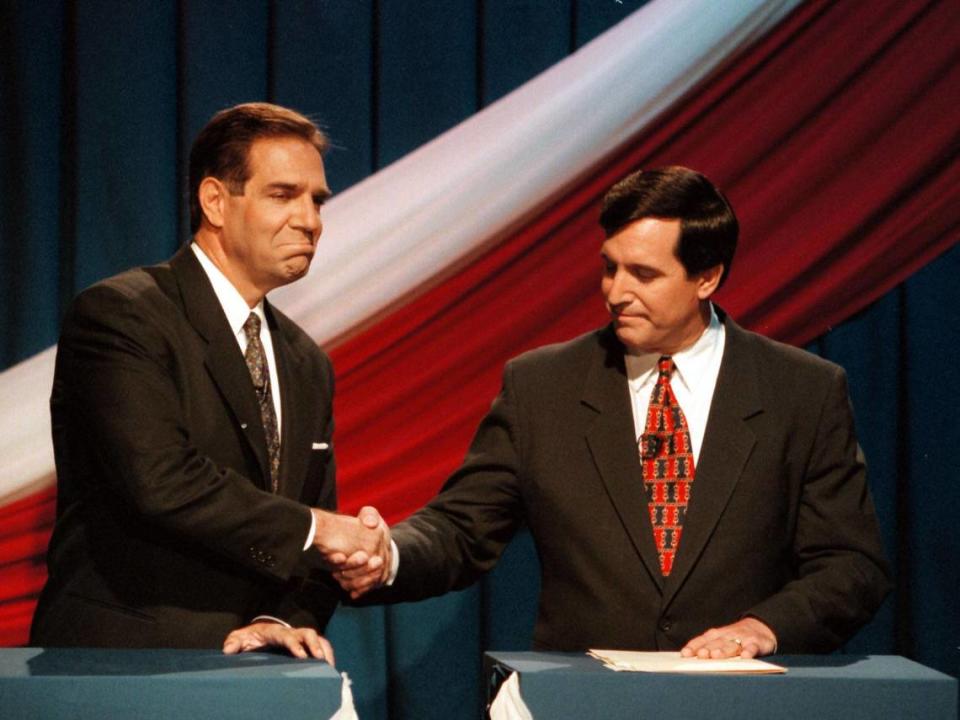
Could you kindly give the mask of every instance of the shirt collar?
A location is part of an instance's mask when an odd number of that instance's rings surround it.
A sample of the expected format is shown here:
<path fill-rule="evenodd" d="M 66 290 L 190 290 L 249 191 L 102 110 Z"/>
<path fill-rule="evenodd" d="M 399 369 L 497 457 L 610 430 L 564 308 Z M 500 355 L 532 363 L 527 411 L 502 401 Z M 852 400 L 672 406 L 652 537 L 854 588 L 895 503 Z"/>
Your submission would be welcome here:
<path fill-rule="evenodd" d="M 710 309 L 710 320 L 706 328 L 694 344 L 672 355 L 676 368 L 673 379 L 682 382 L 691 393 L 695 392 L 700 378 L 704 376 L 722 339 L 723 328 L 711 302 Z M 625 364 L 630 387 L 635 390 L 645 385 L 656 372 L 657 363 L 661 355 L 657 353 L 629 354 L 625 354 Z"/>
<path fill-rule="evenodd" d="M 231 331 L 236 335 L 240 334 L 250 312 L 256 313 L 260 318 L 262 324 L 266 322 L 262 299 L 252 310 L 247 304 L 239 292 L 229 280 L 195 242 L 190 246 L 211 283 L 214 291 L 227 319 Z"/>

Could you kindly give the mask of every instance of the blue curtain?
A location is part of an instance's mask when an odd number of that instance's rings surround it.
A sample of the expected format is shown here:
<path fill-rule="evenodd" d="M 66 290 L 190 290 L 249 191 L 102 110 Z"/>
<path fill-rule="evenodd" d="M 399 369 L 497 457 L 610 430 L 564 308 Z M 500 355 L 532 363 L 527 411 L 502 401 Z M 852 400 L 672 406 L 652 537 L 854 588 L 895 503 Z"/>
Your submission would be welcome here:
<path fill-rule="evenodd" d="M 158 261 L 170 255 L 186 235 L 185 162 L 191 138 L 215 110 L 241 101 L 268 100 L 292 106 L 318 119 L 334 140 L 326 169 L 334 190 L 342 190 L 457 123 L 578 48 L 644 3 L 635 1 L 535 0 L 354 0 L 350 1 L 156 0 L 150 3 L 5 0 L 0 6 L 0 100 L 4 109 L 0 141 L 0 284 L 6 297 L 0 308 L 2 367 L 8 367 L 56 342 L 61 311 L 79 289 L 130 266 Z M 871 482 L 898 587 L 875 620 L 848 645 L 849 652 L 900 653 L 952 674 L 959 666 L 960 616 L 952 607 L 960 582 L 959 484 L 954 477 L 960 467 L 960 378 L 952 352 L 960 347 L 960 250 L 957 246 L 870 307 L 813 343 L 810 348 L 848 369 L 860 437 L 868 458 Z M 482 702 L 481 654 L 484 649 L 526 649 L 536 608 L 539 569 L 529 536 L 521 533 L 490 577 L 471 589 L 431 601 L 387 608 L 339 609 L 329 630 L 341 668 L 352 674 L 361 718 L 442 718 L 478 716 Z"/>

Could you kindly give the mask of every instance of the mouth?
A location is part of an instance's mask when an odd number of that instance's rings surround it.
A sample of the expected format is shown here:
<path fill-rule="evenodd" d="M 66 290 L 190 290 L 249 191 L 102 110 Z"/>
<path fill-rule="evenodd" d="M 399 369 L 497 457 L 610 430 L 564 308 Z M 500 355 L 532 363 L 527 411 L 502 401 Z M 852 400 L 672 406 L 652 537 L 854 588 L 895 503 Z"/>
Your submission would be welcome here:
<path fill-rule="evenodd" d="M 316 245 L 307 241 L 292 241 L 290 242 L 282 243 L 279 247 L 288 252 L 294 255 L 308 255 L 313 256 L 316 251 Z"/>
<path fill-rule="evenodd" d="M 624 323 L 629 324 L 637 322 L 644 322 L 649 320 L 645 315 L 639 314 L 631 314 L 612 311 L 611 314 L 613 320 L 617 323 Z"/>

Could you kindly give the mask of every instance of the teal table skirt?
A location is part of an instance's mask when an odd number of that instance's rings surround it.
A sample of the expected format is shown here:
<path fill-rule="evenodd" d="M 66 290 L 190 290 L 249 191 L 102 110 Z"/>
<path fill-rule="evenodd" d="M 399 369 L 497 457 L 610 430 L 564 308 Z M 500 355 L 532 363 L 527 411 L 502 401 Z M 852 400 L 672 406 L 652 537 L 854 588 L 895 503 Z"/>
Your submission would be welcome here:
<path fill-rule="evenodd" d="M 957 720 L 957 679 L 898 656 L 773 656 L 770 661 L 789 668 L 785 675 L 694 675 L 615 672 L 604 667 L 599 661 L 581 654 L 521 652 L 491 652 L 485 656 L 485 669 L 489 681 L 488 696 L 492 698 L 500 682 L 515 671 L 519 674 L 520 695 L 535 720 L 563 720 L 567 718 L 603 718 L 607 720 L 688 720 L 692 718 L 727 719 L 762 718 L 774 720 L 875 720 L 888 718 L 899 720 Z"/>
<path fill-rule="evenodd" d="M 0 716 L 20 720 L 67 718 L 79 720 L 134 718 L 138 720 L 186 720 L 197 717 L 206 720 L 261 720 L 272 718 L 287 720 L 326 720 L 340 708 L 341 678 L 328 664 L 267 653 L 255 653 L 227 656 L 215 650 L 139 650 L 4 648 L 0 650 Z"/>

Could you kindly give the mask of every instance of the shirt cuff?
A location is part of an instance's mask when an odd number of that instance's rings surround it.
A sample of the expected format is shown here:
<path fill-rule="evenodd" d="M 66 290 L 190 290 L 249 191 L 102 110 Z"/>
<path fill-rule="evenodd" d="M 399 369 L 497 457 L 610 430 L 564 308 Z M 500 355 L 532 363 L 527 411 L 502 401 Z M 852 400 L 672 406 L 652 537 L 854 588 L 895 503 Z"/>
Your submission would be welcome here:
<path fill-rule="evenodd" d="M 269 615 L 258 615 L 251 620 L 251 624 L 258 622 L 270 622 L 282 625 L 287 628 L 292 628 L 292 626 L 283 620 Z"/>
<path fill-rule="evenodd" d="M 400 561 L 398 548 L 394 540 L 391 539 L 391 566 L 389 575 L 385 583 L 386 586 L 392 586 L 397 576 L 399 568 Z"/>
<path fill-rule="evenodd" d="M 302 550 L 306 551 L 313 545 L 316 533 L 316 517 L 313 511 L 311 509 L 310 513 L 311 523 L 308 535 L 305 543 Z"/>

